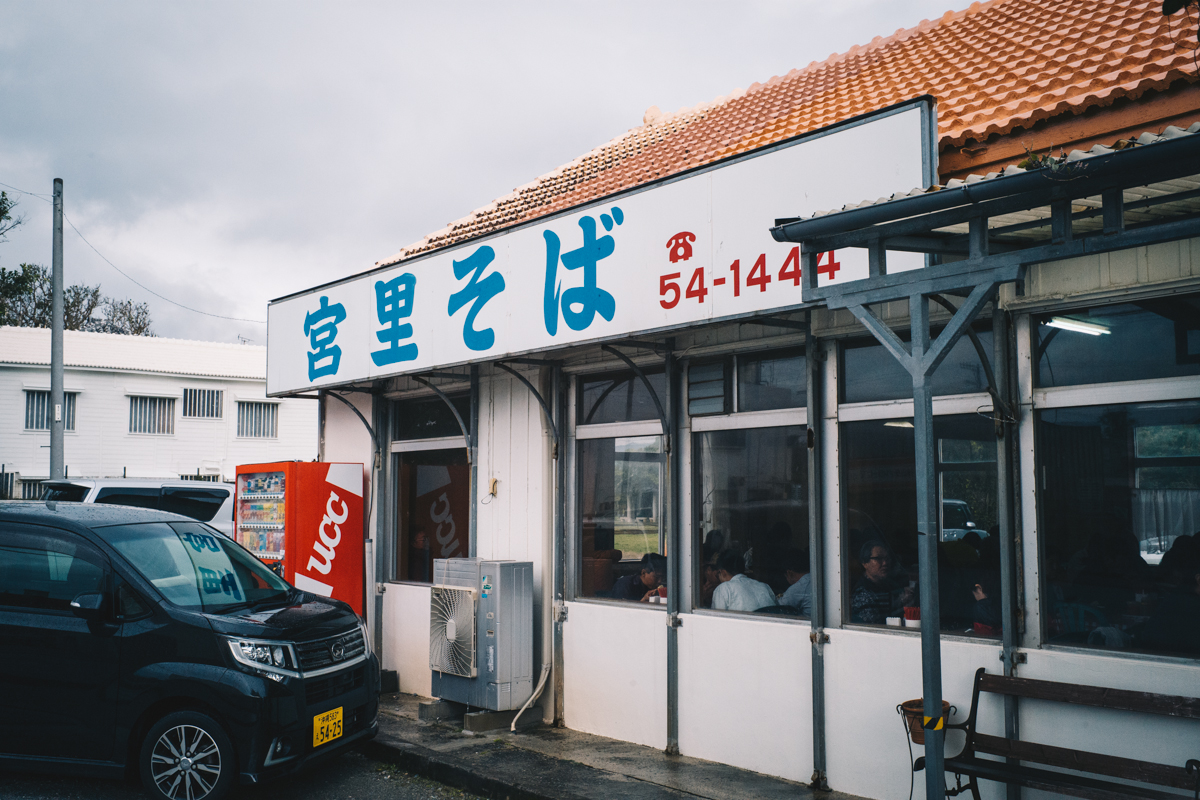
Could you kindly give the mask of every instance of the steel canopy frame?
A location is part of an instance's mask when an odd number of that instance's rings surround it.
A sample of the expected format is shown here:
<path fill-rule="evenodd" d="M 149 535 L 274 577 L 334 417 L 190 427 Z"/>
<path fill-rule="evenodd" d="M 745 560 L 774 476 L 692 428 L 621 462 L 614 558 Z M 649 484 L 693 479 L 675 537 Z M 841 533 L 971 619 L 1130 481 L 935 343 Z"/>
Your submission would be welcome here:
<path fill-rule="evenodd" d="M 1005 176 L 804 220 L 778 220 L 771 232 L 776 241 L 801 243 L 803 300 L 823 302 L 830 309 L 847 308 L 912 376 L 918 513 L 923 696 L 926 733 L 926 798 L 945 795 L 939 605 L 937 580 L 938 510 L 930 376 L 1004 282 L 1021 281 L 1028 265 L 1200 236 L 1200 212 L 1181 204 L 1198 193 L 1168 185 L 1150 187 L 1162 194 L 1127 207 L 1167 206 L 1166 219 L 1126 228 L 1125 190 L 1200 174 L 1200 136 L 1192 135 L 1038 170 Z M 869 273 L 865 280 L 818 286 L 817 255 L 848 246 L 868 249 Z M 989 217 L 1048 207 L 1050 236 L 1034 240 L 996 239 L 997 235 L 1046 226 L 1029 223 L 990 228 Z M 1012 672 L 1016 622 L 1012 565 L 1003 560 L 1004 671 Z M 867 305 L 908 298 L 912 344 L 908 347 Z M 930 338 L 929 300 L 940 293 L 965 296 L 938 338 Z M 998 460 L 1002 540 L 1012 536 L 1008 472 L 1010 459 L 1006 450 Z M 926 252 L 927 268 L 888 275 L 886 250 Z M 1001 381 L 990 380 L 996 412 L 1004 414 L 1008 366 L 999 360 L 1004 341 L 994 343 Z M 1103 228 L 1075 238 L 1072 226 L 1076 220 L 1102 216 Z M 1100 197 L 1100 209 L 1073 210 L 1072 200 Z M 1006 728 L 1015 736 L 1016 712 L 1006 704 Z M 1002 556 L 1012 559 L 1012 541 L 1002 541 Z M 968 225 L 968 234 L 948 233 L 946 227 Z M 963 259 L 938 263 L 944 255 Z M 1002 318 L 997 329 L 1003 333 L 1008 327 Z"/>

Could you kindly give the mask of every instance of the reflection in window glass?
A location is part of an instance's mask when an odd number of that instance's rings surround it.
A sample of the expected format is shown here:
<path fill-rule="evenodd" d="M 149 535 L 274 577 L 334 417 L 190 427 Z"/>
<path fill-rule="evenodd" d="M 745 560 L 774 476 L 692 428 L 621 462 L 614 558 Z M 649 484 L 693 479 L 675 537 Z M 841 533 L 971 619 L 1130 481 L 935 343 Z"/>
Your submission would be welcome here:
<path fill-rule="evenodd" d="M 849 594 L 846 615 L 851 622 L 883 625 L 890 618 L 904 618 L 905 608 L 918 606 L 918 548 L 914 428 L 908 419 L 841 423 L 839 437 L 843 493 L 843 538 Z M 938 416 L 934 421 L 936 472 L 941 499 L 939 534 L 939 580 L 941 628 L 946 632 L 993 636 L 1000 634 L 1000 562 L 997 519 L 996 441 L 992 421 L 978 415 Z"/>
<path fill-rule="evenodd" d="M 458 436 L 462 435 L 462 430 L 454 414 L 440 397 L 423 398 L 398 401 L 393 404 L 393 440 L 410 440 Z M 470 396 L 465 394 L 449 397 L 452 403 L 465 423 L 470 424 Z"/>
<path fill-rule="evenodd" d="M 579 397 L 578 424 L 594 424 L 641 420 L 657 420 L 659 416 L 653 400 L 641 378 L 632 372 L 598 376 L 586 376 L 579 379 Z M 661 369 L 657 371 L 643 370 L 659 399 L 665 405 L 667 396 L 665 373 Z"/>
<path fill-rule="evenodd" d="M 664 461 L 661 436 L 582 440 L 578 444 L 578 468 L 580 484 L 581 564 L 579 595 L 586 597 L 609 597 L 623 600 L 648 601 L 654 589 L 665 597 L 666 568 L 661 523 L 661 495 Z"/>
<path fill-rule="evenodd" d="M 1148 299 L 1139 302 L 1043 315 L 1033 319 L 1037 386 L 1046 387 L 1183 376 L 1200 374 L 1200 294 L 1190 296 Z"/>
<path fill-rule="evenodd" d="M 912 378 L 894 357 L 875 341 L 871 340 L 860 344 L 851 344 L 842 348 L 842 362 L 841 403 L 852 403 L 904 399 L 912 398 Z M 987 380 L 978 354 L 969 338 L 965 335 L 959 339 L 931 378 L 934 395 L 947 395 L 977 393 L 987 391 Z M 993 353 L 991 330 L 976 330 L 982 346 L 990 359 Z M 899 332 L 904 341 L 908 341 L 908 332 Z"/>
<path fill-rule="evenodd" d="M 56 537 L 6 530 L 0 546 L 0 605 L 51 611 L 68 612 L 70 603 L 78 594 L 103 591 L 104 566 L 102 558 L 72 541 Z"/>
<path fill-rule="evenodd" d="M 106 539 L 152 584 L 173 604 L 189 609 L 217 613 L 258 603 L 284 602 L 291 587 L 249 553 L 215 530 L 198 523 L 154 523 L 104 527 Z"/>
<path fill-rule="evenodd" d="M 1200 401 L 1174 403 L 1115 405 L 1041 411 L 1037 416 L 1041 522 L 1044 533 L 1045 583 L 1043 610 L 1048 641 L 1103 648 L 1200 655 L 1200 495 L 1200 454 L 1194 445 L 1200 438 Z"/>
<path fill-rule="evenodd" d="M 739 411 L 754 411 L 804 407 L 807 403 L 806 358 L 802 349 L 738 357 L 738 401 Z"/>
<path fill-rule="evenodd" d="M 434 559 L 469 557 L 470 493 L 470 467 L 465 447 L 404 453 L 398 455 L 398 524 L 396 554 L 396 579 L 423 583 L 432 581 Z"/>
<path fill-rule="evenodd" d="M 696 577 L 696 605 L 724 610 L 751 611 L 807 616 L 811 613 L 808 553 L 807 464 L 805 429 L 801 425 L 775 428 L 717 431 L 695 434 L 694 446 L 697 547 L 701 553 L 701 572 Z"/>

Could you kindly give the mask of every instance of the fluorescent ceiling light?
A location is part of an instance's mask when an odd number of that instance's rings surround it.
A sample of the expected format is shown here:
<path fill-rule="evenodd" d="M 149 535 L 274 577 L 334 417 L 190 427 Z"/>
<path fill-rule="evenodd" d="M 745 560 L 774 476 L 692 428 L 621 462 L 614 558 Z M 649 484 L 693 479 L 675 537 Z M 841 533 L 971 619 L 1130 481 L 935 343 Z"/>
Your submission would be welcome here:
<path fill-rule="evenodd" d="M 1096 336 L 1110 334 L 1111 332 L 1108 327 L 1100 324 L 1063 317 L 1055 317 L 1045 324 L 1052 327 L 1086 334 Z"/>
<path fill-rule="evenodd" d="M 914 428 L 913 423 L 906 421 L 889 421 L 884 423 L 884 427 L 889 427 L 910 429 Z"/>

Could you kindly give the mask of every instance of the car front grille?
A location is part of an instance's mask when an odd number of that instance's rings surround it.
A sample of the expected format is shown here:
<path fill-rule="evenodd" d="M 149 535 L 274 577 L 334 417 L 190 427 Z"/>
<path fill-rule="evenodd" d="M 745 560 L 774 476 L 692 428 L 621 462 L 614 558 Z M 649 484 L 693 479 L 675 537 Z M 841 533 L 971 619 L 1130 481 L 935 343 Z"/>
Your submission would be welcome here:
<path fill-rule="evenodd" d="M 362 687 L 365 680 L 366 666 L 360 666 L 355 669 L 336 672 L 306 681 L 304 686 L 306 702 L 309 706 L 321 703 L 331 698 Z"/>
<path fill-rule="evenodd" d="M 295 643 L 300 667 L 303 672 L 310 672 L 336 666 L 359 658 L 364 654 L 366 649 L 361 629 L 356 627 L 341 634 L 318 640 Z"/>

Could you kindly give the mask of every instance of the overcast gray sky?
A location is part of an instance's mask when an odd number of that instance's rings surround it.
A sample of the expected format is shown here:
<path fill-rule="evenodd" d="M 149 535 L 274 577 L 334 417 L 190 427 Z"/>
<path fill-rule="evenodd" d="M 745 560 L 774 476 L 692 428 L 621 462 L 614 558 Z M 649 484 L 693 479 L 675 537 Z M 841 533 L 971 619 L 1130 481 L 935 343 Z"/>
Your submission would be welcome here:
<path fill-rule="evenodd" d="M 263 321 L 271 298 L 370 268 L 386 256 L 637 125 L 651 104 L 670 111 L 704 102 L 967 5 L 969 0 L 794 0 L 790 2 L 389 2 L 18 2 L 0 10 L 0 183 L 48 194 L 55 176 L 64 179 L 66 215 L 102 254 L 138 281 L 179 303 L 222 315 Z M 264 345 L 266 325 L 222 320 L 184 311 L 147 293 L 112 269 L 68 227 L 65 237 L 66 281 L 100 283 L 106 294 L 149 302 L 159 336 L 227 341 L 241 335 Z M 17 195 L 27 223 L 0 245 L 0 266 L 51 262 L 51 206 L 37 197 Z"/>

